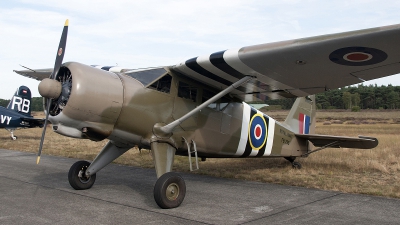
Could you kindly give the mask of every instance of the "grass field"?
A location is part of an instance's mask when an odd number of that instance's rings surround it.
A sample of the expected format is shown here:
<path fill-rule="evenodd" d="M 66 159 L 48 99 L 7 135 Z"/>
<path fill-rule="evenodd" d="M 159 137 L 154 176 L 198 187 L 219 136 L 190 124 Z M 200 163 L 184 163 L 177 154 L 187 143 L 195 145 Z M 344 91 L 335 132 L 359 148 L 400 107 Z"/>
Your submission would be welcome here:
<path fill-rule="evenodd" d="M 360 193 L 400 198 L 400 111 L 373 111 L 351 112 L 342 111 L 328 112 L 321 111 L 317 113 L 317 124 L 316 133 L 321 134 L 348 136 L 356 136 L 360 135 L 377 137 L 379 141 L 379 146 L 371 150 L 343 149 L 327 149 L 298 160 L 304 167 L 300 170 L 292 169 L 290 163 L 283 159 L 277 158 L 270 159 L 266 158 L 258 159 L 251 158 L 229 159 L 208 159 L 204 162 L 200 162 L 200 169 L 192 173 L 223 177 L 273 183 L 354 193 Z M 57 134 L 48 129 L 44 145 L 43 154 L 56 155 L 79 159 L 92 160 L 106 143 L 106 141 L 96 142 L 68 138 Z M 0 148 L 32 152 L 37 152 L 41 133 L 40 128 L 18 130 L 14 133 L 18 136 L 18 141 L 12 141 L 9 136 L 9 132 L 4 129 L 0 130 Z M 147 150 L 132 149 L 115 161 L 115 163 L 149 168 L 153 166 L 151 155 Z M 176 156 L 173 170 L 183 172 L 189 172 L 189 165 L 187 157 Z M 287 111 L 272 111 L 266 113 L 282 121 L 286 117 Z"/>

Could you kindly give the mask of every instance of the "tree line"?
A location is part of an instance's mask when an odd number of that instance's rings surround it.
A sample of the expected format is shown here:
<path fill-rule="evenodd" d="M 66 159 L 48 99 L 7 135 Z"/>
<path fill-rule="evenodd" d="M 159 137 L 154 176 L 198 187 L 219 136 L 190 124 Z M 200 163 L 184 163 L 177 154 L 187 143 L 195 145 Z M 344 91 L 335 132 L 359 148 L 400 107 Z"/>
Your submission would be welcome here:
<path fill-rule="evenodd" d="M 327 91 L 322 93 L 316 94 L 316 105 L 318 109 L 350 109 L 354 111 L 357 111 L 361 109 L 400 109 L 400 86 L 391 86 L 393 85 L 383 86 L 372 85 L 366 86 L 362 84 L 356 86 L 351 86 Z M 290 109 L 295 100 L 296 99 L 280 99 L 278 100 L 267 100 L 265 104 L 274 105 L 280 105 L 282 109 Z"/>
<path fill-rule="evenodd" d="M 356 86 L 351 86 L 332 90 L 317 94 L 316 95 L 316 104 L 318 109 L 350 109 L 357 112 L 360 109 L 400 109 L 400 86 L 391 86 L 393 85 L 383 86 L 372 85 L 366 86 L 362 84 Z M 296 98 L 291 98 L 289 99 L 267 100 L 265 103 L 269 105 L 277 105 L 284 109 L 290 109 Z M 31 111 L 43 111 L 43 97 L 33 97 L 31 103 Z M 10 100 L 0 99 L 0 106 L 6 107 Z"/>

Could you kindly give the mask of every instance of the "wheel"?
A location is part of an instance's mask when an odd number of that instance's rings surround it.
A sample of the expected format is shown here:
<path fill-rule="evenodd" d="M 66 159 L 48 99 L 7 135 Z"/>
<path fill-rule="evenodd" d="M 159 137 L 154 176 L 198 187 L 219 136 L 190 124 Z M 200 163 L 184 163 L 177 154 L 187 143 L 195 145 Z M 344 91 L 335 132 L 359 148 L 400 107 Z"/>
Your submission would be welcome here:
<path fill-rule="evenodd" d="M 81 190 L 88 189 L 92 187 L 94 183 L 96 178 L 96 174 L 94 174 L 88 177 L 85 176 L 86 169 L 89 167 L 90 163 L 86 161 L 79 161 L 75 163 L 71 166 L 71 167 L 68 174 L 68 179 L 70 184 L 73 188 L 77 190 Z"/>
<path fill-rule="evenodd" d="M 12 136 L 14 137 L 11 137 L 12 140 L 17 140 L 17 136 Z"/>
<path fill-rule="evenodd" d="M 301 169 L 302 167 L 302 165 L 298 162 L 293 162 L 292 165 L 294 169 Z"/>
<path fill-rule="evenodd" d="M 159 207 L 166 209 L 178 207 L 183 201 L 185 196 L 186 190 L 186 186 L 184 181 L 182 177 L 177 174 L 172 172 L 169 172 L 162 175 L 157 181 L 154 187 L 154 198 Z"/>

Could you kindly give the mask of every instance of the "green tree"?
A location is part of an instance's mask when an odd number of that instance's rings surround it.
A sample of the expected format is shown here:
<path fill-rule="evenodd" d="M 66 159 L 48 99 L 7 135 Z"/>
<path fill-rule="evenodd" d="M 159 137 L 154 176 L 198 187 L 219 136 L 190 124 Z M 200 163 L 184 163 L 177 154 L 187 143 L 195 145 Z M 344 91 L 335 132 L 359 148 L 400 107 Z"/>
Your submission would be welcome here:
<path fill-rule="evenodd" d="M 344 92 L 342 97 L 343 103 L 345 107 L 345 109 L 350 109 L 352 105 L 352 95 L 351 93 L 346 91 L 347 92 Z"/>
<path fill-rule="evenodd" d="M 31 111 L 43 111 L 43 97 L 33 97 L 31 101 Z"/>
<path fill-rule="evenodd" d="M 387 96 L 388 96 L 387 101 L 387 105 L 389 109 L 394 109 L 398 108 L 399 102 L 399 93 L 396 92 L 392 90 L 393 91 L 389 92 Z"/>
<path fill-rule="evenodd" d="M 8 100 L 0 99 L 0 106 L 5 107 L 7 107 L 8 103 L 9 105 L 10 100 Z"/>
<path fill-rule="evenodd" d="M 359 93 L 355 93 L 351 95 L 351 98 L 352 106 L 359 106 L 361 99 L 360 101 L 360 97 Z"/>

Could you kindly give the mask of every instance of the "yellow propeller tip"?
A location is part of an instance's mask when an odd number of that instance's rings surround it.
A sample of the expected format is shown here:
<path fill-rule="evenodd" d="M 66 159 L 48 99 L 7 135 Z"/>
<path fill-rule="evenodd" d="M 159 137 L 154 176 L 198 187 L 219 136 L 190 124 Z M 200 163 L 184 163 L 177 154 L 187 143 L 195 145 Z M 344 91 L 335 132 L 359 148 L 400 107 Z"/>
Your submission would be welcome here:
<path fill-rule="evenodd" d="M 63 26 L 68 26 L 69 25 L 69 21 L 68 18 L 65 22 L 65 25 Z"/>
<path fill-rule="evenodd" d="M 37 164 L 39 164 L 40 160 L 40 156 L 38 156 L 37 159 Z"/>

